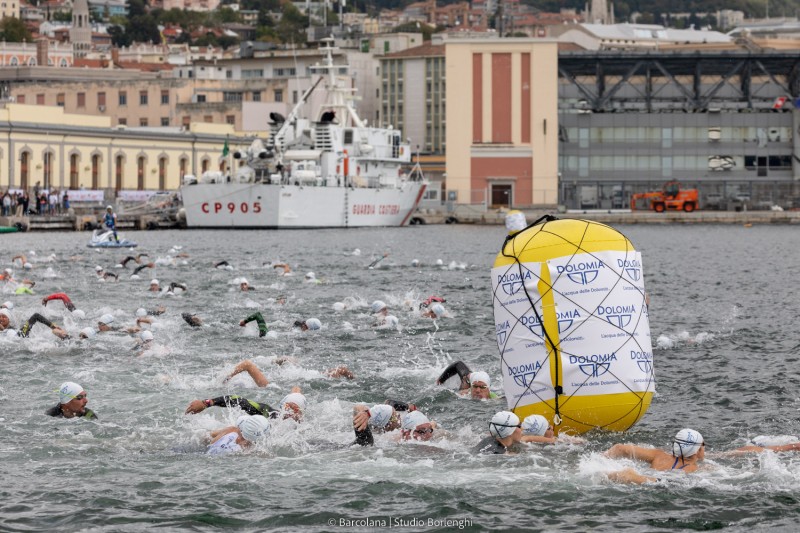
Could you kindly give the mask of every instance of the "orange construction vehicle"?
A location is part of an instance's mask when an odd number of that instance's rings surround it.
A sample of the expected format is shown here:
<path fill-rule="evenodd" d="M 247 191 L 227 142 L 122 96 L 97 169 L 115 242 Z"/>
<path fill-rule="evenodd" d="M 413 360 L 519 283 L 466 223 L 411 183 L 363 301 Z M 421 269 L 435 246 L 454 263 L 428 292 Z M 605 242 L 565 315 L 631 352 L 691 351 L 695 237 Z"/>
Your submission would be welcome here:
<path fill-rule="evenodd" d="M 663 212 L 667 210 L 682 210 L 686 212 L 693 212 L 698 206 L 698 199 L 699 197 L 697 189 L 681 189 L 680 184 L 675 181 L 670 181 L 665 184 L 662 191 L 633 194 L 631 198 L 631 211 L 637 210 L 637 201 L 642 200 L 647 200 L 648 205 L 648 209 L 658 212 Z"/>

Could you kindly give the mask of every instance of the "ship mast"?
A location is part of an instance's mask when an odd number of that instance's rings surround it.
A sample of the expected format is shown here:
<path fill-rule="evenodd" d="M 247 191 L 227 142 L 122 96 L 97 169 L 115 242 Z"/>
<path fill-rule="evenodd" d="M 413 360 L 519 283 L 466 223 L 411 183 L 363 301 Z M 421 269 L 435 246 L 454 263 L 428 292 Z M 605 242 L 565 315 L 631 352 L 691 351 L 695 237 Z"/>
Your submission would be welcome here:
<path fill-rule="evenodd" d="M 342 120 L 341 125 L 345 127 L 348 116 L 354 127 L 362 128 L 366 127 L 358 115 L 352 103 L 356 89 L 344 87 L 336 74 L 339 69 L 348 69 L 349 65 L 334 65 L 333 60 L 333 52 L 340 50 L 333 46 L 333 38 L 328 37 L 321 40 L 325 46 L 320 49 L 325 52 L 324 64 L 311 66 L 310 69 L 323 72 L 326 78 L 326 90 L 327 98 L 319 113 L 333 110 Z"/>

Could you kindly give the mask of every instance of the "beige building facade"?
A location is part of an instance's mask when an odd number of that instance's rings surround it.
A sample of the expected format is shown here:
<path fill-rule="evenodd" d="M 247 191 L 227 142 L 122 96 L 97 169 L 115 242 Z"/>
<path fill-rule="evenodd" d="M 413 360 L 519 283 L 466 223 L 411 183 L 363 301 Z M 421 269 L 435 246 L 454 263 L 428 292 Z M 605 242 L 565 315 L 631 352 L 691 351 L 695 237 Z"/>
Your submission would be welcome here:
<path fill-rule="evenodd" d="M 558 51 L 556 42 L 537 39 L 477 39 L 473 40 L 447 40 L 446 47 L 446 154 L 448 200 L 460 204 L 485 204 L 496 207 L 552 207 L 558 203 Z"/>
<path fill-rule="evenodd" d="M 228 125 L 195 123 L 186 128 L 136 128 L 114 127 L 108 117 L 68 114 L 60 107 L 8 103 L 0 107 L 0 189 L 28 189 L 39 183 L 42 188 L 111 190 L 177 190 L 185 174 L 199 175 L 208 170 L 226 170 L 231 158 L 221 158 L 226 140 L 231 151 L 247 146 L 251 140 L 236 132 Z"/>

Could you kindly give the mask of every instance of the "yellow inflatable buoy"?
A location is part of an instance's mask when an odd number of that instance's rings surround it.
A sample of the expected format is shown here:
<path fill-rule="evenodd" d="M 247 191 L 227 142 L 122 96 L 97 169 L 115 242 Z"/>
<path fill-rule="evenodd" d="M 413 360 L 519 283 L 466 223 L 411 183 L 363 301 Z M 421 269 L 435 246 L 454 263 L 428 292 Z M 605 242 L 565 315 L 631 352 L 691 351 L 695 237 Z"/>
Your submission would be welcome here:
<path fill-rule="evenodd" d="M 504 388 L 509 407 L 522 419 L 530 414 L 540 414 L 552 421 L 556 432 L 582 433 L 592 429 L 623 431 L 634 425 L 648 409 L 655 390 L 652 350 L 641 256 L 626 237 L 609 226 L 585 220 L 562 220 L 547 216 L 520 232 L 510 234 L 496 258 L 492 272 L 494 314 Z"/>

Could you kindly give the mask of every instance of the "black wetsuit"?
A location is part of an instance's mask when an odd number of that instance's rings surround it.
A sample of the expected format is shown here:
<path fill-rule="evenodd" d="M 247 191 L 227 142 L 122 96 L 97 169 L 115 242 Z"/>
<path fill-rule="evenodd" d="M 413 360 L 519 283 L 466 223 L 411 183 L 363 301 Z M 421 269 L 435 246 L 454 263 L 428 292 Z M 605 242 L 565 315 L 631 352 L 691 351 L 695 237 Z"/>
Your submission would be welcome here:
<path fill-rule="evenodd" d="M 23 337 L 28 337 L 33 326 L 37 323 L 41 323 L 48 327 L 52 330 L 56 327 L 53 323 L 38 313 L 34 313 L 25 323 L 22 327 L 18 332 L 18 336 Z"/>
<path fill-rule="evenodd" d="M 278 418 L 279 412 L 267 404 L 260 403 L 235 395 L 226 395 L 211 399 L 211 406 L 228 407 L 238 406 L 249 415 L 261 415 L 270 418 Z"/>
<path fill-rule="evenodd" d="M 438 383 L 443 383 L 454 375 L 458 374 L 461 379 L 461 388 L 467 388 L 468 384 L 468 377 L 471 371 L 467 365 L 461 361 L 456 361 L 447 367 L 438 378 Z"/>
<path fill-rule="evenodd" d="M 195 315 L 188 313 L 184 312 L 181 316 L 190 326 L 195 327 L 200 327 L 201 325 L 200 323 L 194 322 Z"/>
<path fill-rule="evenodd" d="M 126 268 L 128 262 L 133 261 L 138 263 L 138 261 L 135 257 L 131 256 L 127 256 L 126 258 L 121 261 L 121 265 Z"/>
<path fill-rule="evenodd" d="M 136 275 L 144 269 L 146 268 L 150 268 L 151 266 L 149 263 L 147 264 L 141 265 L 139 266 L 134 270 L 132 275 Z"/>
<path fill-rule="evenodd" d="M 65 417 L 62 410 L 61 403 L 45 411 L 46 415 L 54 417 Z M 85 409 L 84 414 L 78 418 L 96 419 L 98 418 L 94 412 L 89 409 Z"/>
<path fill-rule="evenodd" d="M 215 263 L 215 268 L 218 268 L 222 266 L 229 266 L 229 264 L 226 260 L 222 260 L 224 261 L 221 261 L 216 264 Z"/>
<path fill-rule="evenodd" d="M 483 454 L 505 454 L 509 450 L 493 436 L 490 435 L 481 440 L 474 450 L 476 453 Z"/>
<path fill-rule="evenodd" d="M 258 326 L 259 332 L 259 336 L 262 337 L 266 335 L 268 330 L 264 318 L 260 312 L 256 312 L 244 319 L 244 323 L 246 324 L 254 320 L 256 321 Z"/>
<path fill-rule="evenodd" d="M 185 284 L 181 283 L 171 282 L 173 283 L 170 283 L 169 287 L 166 292 L 170 292 L 174 293 L 174 288 L 179 288 L 187 292 L 188 288 Z"/>

